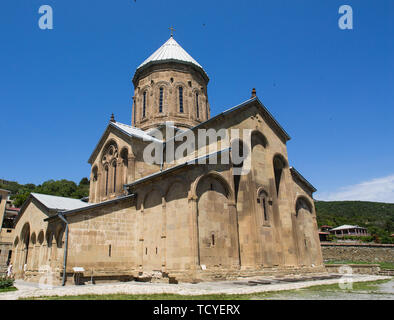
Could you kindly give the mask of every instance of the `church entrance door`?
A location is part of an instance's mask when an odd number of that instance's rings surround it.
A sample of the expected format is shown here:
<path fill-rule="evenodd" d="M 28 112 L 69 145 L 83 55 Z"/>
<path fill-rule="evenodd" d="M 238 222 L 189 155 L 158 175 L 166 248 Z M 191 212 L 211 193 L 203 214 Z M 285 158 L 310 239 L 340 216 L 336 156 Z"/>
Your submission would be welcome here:
<path fill-rule="evenodd" d="M 237 266 L 238 262 L 238 255 L 237 246 L 235 245 L 236 237 L 235 227 L 230 216 L 228 201 L 228 193 L 224 185 L 218 180 L 211 177 L 207 177 L 200 181 L 197 189 L 198 201 L 198 223 L 199 245 L 199 257 L 200 265 L 208 268 L 212 267 L 216 268 Z"/>
<path fill-rule="evenodd" d="M 161 241 L 162 223 L 162 199 L 160 193 L 155 190 L 148 194 L 145 200 L 143 216 L 143 260 L 143 268 L 145 272 L 161 271 L 161 261 L 162 249 L 160 245 Z"/>

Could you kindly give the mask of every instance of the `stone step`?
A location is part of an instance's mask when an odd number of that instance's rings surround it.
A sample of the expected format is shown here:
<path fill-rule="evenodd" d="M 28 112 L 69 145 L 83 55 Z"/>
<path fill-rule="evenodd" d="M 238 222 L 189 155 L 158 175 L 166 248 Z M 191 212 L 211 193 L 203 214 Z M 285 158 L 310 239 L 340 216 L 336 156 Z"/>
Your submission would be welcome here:
<path fill-rule="evenodd" d="M 250 280 L 252 281 L 248 281 L 248 283 L 253 285 L 254 284 L 261 284 L 265 285 L 273 283 L 271 282 L 273 281 L 265 280 Z"/>
<path fill-rule="evenodd" d="M 394 270 L 382 270 L 378 272 L 378 275 L 381 275 L 388 276 L 386 275 L 390 276 L 394 276 Z"/>

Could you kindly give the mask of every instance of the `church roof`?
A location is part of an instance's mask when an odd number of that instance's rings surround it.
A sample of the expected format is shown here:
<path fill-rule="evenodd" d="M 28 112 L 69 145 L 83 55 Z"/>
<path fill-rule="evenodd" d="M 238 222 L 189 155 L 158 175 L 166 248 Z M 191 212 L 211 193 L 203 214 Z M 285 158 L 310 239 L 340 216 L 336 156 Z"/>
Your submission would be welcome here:
<path fill-rule="evenodd" d="M 58 214 L 56 215 L 51 216 L 43 220 L 45 221 L 52 220 L 56 218 L 60 215 L 67 215 L 91 209 L 93 209 L 111 204 L 112 204 L 125 200 L 133 198 L 135 198 L 136 194 L 128 194 L 130 195 L 120 196 L 114 199 L 108 200 L 102 202 L 96 203 L 86 203 L 86 206 L 75 208 L 73 209 L 59 210 Z"/>
<path fill-rule="evenodd" d="M 146 132 L 138 128 L 118 122 L 110 122 L 110 126 L 111 125 L 119 129 L 128 135 L 132 137 L 140 138 L 141 139 L 147 141 L 155 141 L 161 143 L 162 143 L 162 141 L 155 138 L 150 135 Z"/>
<path fill-rule="evenodd" d="M 263 112 L 267 121 L 271 124 L 273 128 L 277 130 L 278 134 L 286 141 L 290 140 L 291 138 L 289 135 L 264 105 L 257 97 L 254 97 L 240 104 L 230 108 L 212 117 L 205 121 L 198 124 L 190 129 L 188 130 L 195 130 L 204 127 L 213 122 L 222 118 L 227 117 L 235 117 L 235 112 L 239 111 L 241 112 L 250 107 L 254 105 L 258 106 L 259 110 Z M 184 133 L 184 131 L 167 140 L 168 141 Z"/>
<path fill-rule="evenodd" d="M 292 175 L 299 179 L 300 181 L 312 191 L 312 193 L 317 191 L 317 189 L 306 179 L 293 167 L 290 167 L 290 172 L 291 170 Z"/>
<path fill-rule="evenodd" d="M 208 77 L 202 66 L 193 58 L 177 43 L 175 39 L 171 36 L 165 43 L 150 56 L 138 67 L 136 73 L 149 65 L 158 63 L 171 62 L 176 62 L 188 64 L 192 65 L 196 67 L 202 71 L 204 75 L 208 78 Z"/>
<path fill-rule="evenodd" d="M 34 199 L 38 201 L 42 205 L 49 211 L 56 211 L 72 210 L 85 207 L 92 205 L 79 199 L 68 198 L 64 197 L 50 195 L 35 193 L 30 193 L 28 199 L 24 202 L 14 223 L 16 225 L 19 220 L 24 213 L 30 202 Z M 44 213 L 49 214 L 49 212 Z"/>
<path fill-rule="evenodd" d="M 36 193 L 32 193 L 30 194 L 47 208 L 53 210 L 71 210 L 84 207 L 89 206 L 89 204 L 81 200 L 77 199 L 63 197 L 43 194 Z"/>
<path fill-rule="evenodd" d="M 130 137 L 133 137 L 144 141 L 148 141 L 160 143 L 164 143 L 162 141 L 153 137 L 146 132 L 138 128 L 118 122 L 113 121 L 115 122 L 110 122 L 93 151 L 90 157 L 89 158 L 88 163 L 92 163 L 94 160 L 94 158 L 99 151 L 99 146 L 100 148 L 101 143 L 103 143 L 107 133 L 110 128 L 114 128 Z"/>
<path fill-rule="evenodd" d="M 185 162 L 166 169 L 161 171 L 156 172 L 147 176 L 141 178 L 131 183 L 123 185 L 125 186 L 123 187 L 132 187 L 139 184 L 153 179 L 159 176 L 161 176 L 179 169 L 187 166 L 200 164 L 201 159 L 202 160 L 208 160 L 212 157 L 217 155 L 221 155 L 230 152 L 231 148 L 226 148 L 219 151 L 214 152 L 209 154 L 194 158 L 190 160 L 186 160 Z"/>

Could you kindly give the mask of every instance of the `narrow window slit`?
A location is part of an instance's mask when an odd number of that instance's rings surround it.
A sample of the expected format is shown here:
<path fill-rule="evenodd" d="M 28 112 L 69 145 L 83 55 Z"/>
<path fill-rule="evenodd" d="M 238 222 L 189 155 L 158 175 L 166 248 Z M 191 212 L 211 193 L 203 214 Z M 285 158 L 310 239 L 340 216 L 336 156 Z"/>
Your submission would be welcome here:
<path fill-rule="evenodd" d="M 160 90 L 159 103 L 159 113 L 162 113 L 163 109 L 163 89 L 161 86 Z"/>
<path fill-rule="evenodd" d="M 183 87 L 179 87 L 179 112 L 182 113 L 184 112 L 183 103 Z"/>

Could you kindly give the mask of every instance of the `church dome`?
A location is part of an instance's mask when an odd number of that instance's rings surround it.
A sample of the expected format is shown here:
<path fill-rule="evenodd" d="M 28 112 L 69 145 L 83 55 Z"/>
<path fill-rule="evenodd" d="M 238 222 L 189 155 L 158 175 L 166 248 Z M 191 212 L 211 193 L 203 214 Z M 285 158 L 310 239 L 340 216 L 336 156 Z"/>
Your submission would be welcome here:
<path fill-rule="evenodd" d="M 150 66 L 156 64 L 167 63 L 172 62 L 184 64 L 193 66 L 199 71 L 200 71 L 207 82 L 209 81 L 209 77 L 201 65 L 182 48 L 175 39 L 171 36 L 165 43 L 143 62 L 138 67 L 135 73 L 134 80 L 146 69 Z"/>
<path fill-rule="evenodd" d="M 170 121 L 177 127 L 181 129 L 190 128 L 210 118 L 210 110 L 207 89 L 209 79 L 206 73 L 200 64 L 187 53 L 171 36 L 167 41 L 137 68 L 133 78 L 134 89 L 132 119 L 133 125 L 143 130 L 147 130 L 155 127 L 161 127 L 163 123 Z"/>

